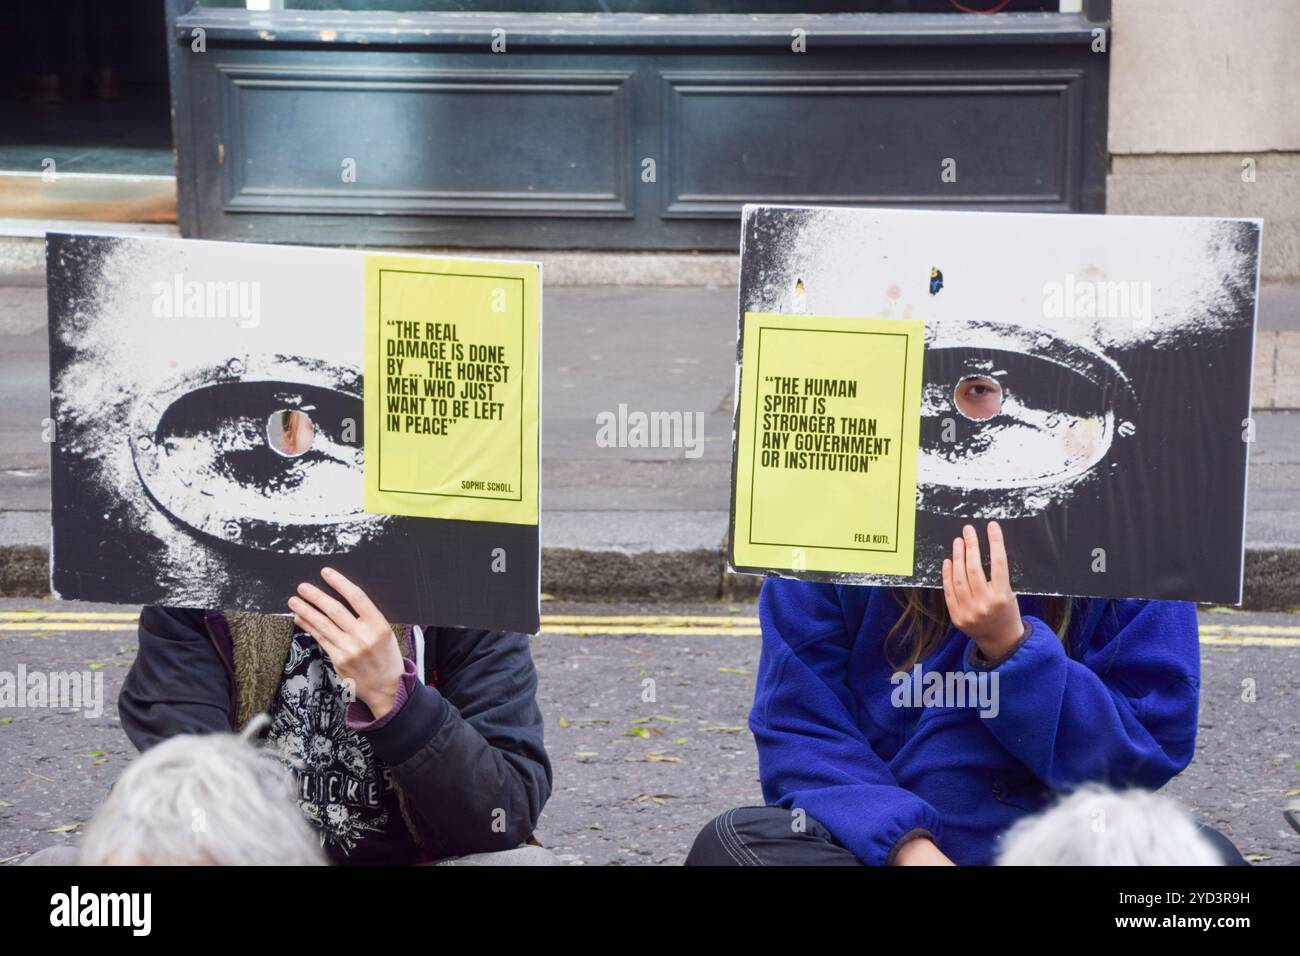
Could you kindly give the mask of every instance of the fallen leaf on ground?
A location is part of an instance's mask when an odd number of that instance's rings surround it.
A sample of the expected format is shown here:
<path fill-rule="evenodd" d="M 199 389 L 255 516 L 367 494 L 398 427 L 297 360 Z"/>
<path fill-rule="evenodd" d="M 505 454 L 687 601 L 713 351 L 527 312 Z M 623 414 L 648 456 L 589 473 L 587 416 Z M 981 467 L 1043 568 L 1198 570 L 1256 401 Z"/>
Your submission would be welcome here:
<path fill-rule="evenodd" d="M 719 673 L 724 673 L 742 675 L 748 675 L 753 674 L 751 670 L 742 668 L 724 667 L 718 667 L 717 669 Z"/>
<path fill-rule="evenodd" d="M 607 724 L 611 723 L 611 719 L 597 718 L 577 718 L 569 719 L 561 716 L 559 723 L 560 728 L 583 724 Z"/>
<path fill-rule="evenodd" d="M 654 803 L 658 805 L 663 805 L 669 799 L 676 799 L 676 795 L 666 793 L 650 794 L 643 792 L 636 794 L 632 799 L 633 802 L 644 803 Z"/>
<path fill-rule="evenodd" d="M 51 833 L 66 833 L 75 831 L 84 825 L 84 820 L 71 823 L 48 829 L 46 832 Z"/>
<path fill-rule="evenodd" d="M 655 750 L 636 757 L 630 756 L 624 758 L 625 762 L 657 762 L 678 763 L 682 762 L 680 757 L 667 756 L 660 750 Z"/>

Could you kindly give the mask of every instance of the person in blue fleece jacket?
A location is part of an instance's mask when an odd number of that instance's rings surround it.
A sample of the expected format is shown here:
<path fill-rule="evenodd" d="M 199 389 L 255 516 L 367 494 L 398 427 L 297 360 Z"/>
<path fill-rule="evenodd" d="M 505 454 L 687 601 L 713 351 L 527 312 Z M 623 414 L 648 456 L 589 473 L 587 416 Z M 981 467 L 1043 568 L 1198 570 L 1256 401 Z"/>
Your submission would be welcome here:
<path fill-rule="evenodd" d="M 762 654 L 750 724 L 757 746 L 765 807 L 738 808 L 716 818 L 698 835 L 687 864 L 992 864 L 1002 835 L 1017 820 L 1045 807 L 1056 794 L 1090 783 L 1157 789 L 1187 766 L 1193 755 L 1197 724 L 1199 673 L 1198 625 L 1193 605 L 1180 602 L 1019 597 L 1012 592 L 1001 529 L 989 523 L 990 574 L 985 575 L 976 530 L 968 524 L 943 567 L 944 590 L 892 589 L 767 579 L 760 595 Z M 1229 862 L 1244 862 L 1223 835 L 1203 827 Z"/>

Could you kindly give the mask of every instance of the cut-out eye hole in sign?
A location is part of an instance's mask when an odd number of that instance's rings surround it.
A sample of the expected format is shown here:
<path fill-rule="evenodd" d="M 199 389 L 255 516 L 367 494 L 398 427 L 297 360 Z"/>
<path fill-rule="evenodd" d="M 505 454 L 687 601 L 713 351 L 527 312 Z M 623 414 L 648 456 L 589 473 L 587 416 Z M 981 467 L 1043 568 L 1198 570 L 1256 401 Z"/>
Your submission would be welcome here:
<path fill-rule="evenodd" d="M 832 317 L 747 312 L 744 323 L 732 544 L 732 566 L 910 576 L 913 572 L 915 511 L 924 326 L 920 321 Z"/>
<path fill-rule="evenodd" d="M 365 405 L 365 508 L 367 512 L 472 521 L 536 524 L 538 520 L 538 438 L 540 269 L 537 264 L 379 256 L 366 256 Z"/>

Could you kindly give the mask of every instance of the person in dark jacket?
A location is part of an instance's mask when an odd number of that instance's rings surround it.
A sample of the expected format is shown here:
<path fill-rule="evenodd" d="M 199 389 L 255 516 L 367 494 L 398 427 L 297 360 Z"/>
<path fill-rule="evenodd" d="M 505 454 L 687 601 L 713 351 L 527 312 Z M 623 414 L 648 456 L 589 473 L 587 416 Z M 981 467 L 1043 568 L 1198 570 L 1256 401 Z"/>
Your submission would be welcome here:
<path fill-rule="evenodd" d="M 850 586 L 767 579 L 760 595 L 762 651 L 750 727 L 755 736 L 765 806 L 736 808 L 716 818 L 698 835 L 687 865 L 987 865 L 996 861 L 1004 834 L 1016 822 L 1047 807 L 1055 796 L 1092 783 L 1154 791 L 1188 766 L 1195 748 L 1199 684 L 1198 628 L 1194 606 L 1179 602 L 1019 597 L 1012 592 L 1001 529 L 994 521 L 988 527 L 991 574 L 986 576 L 974 527 L 967 525 L 943 568 L 944 591 Z M 1243 857 L 1221 833 L 1203 828 L 1226 862 L 1243 865 Z"/>
<path fill-rule="evenodd" d="M 527 635 L 497 631 L 391 626 L 359 587 L 329 568 L 321 576 L 345 601 L 337 600 L 315 585 L 304 583 L 289 603 L 290 617 L 146 606 L 140 617 L 138 654 L 119 695 L 119 714 L 128 736 L 140 751 L 177 734 L 237 730 L 260 711 L 270 715 L 267 737 L 293 771 L 299 804 L 332 862 L 362 864 L 452 863 L 485 865 L 554 863 L 554 856 L 529 842 L 552 785 L 551 767 L 543 742 L 543 721 L 535 697 L 537 681 Z"/>

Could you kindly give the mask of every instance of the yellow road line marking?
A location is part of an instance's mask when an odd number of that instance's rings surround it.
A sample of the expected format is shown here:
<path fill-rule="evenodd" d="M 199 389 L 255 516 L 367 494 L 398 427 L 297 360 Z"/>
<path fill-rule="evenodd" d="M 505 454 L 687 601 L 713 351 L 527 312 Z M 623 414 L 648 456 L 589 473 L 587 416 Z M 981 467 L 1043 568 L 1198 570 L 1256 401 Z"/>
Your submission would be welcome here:
<path fill-rule="evenodd" d="M 1206 645 L 1255 646 L 1276 647 L 1300 647 L 1300 638 L 1226 635 L 1202 635 L 1200 643 Z"/>
<path fill-rule="evenodd" d="M 758 626 L 759 618 L 751 616 L 688 615 L 542 615 L 541 619 L 544 624 L 644 624 L 666 626 L 704 625 L 709 626 Z M 0 621 L 82 620 L 135 621 L 139 618 L 137 612 L 31 612 L 27 611 L 7 612 L 0 611 Z M 1291 634 L 1300 635 L 1300 625 L 1265 625 L 1245 624 L 1233 625 L 1201 624 L 1200 633 L 1214 633 Z"/>
<path fill-rule="evenodd" d="M 647 635 L 654 636 L 761 636 L 761 631 L 758 627 L 748 628 L 671 627 L 618 625 L 612 626 L 594 625 L 552 626 L 543 622 L 541 635 L 608 636 Z"/>
<path fill-rule="evenodd" d="M 542 634 L 556 636 L 718 636 L 755 637 L 761 635 L 757 617 L 712 615 L 589 615 L 542 615 Z M 0 612 L 0 632 L 36 634 L 75 631 L 121 633 L 135 632 L 138 612 L 89 612 L 26 609 Z M 1207 624 L 1200 626 L 1200 641 L 1204 645 L 1282 647 L 1300 646 L 1300 626 L 1253 624 Z"/>
<path fill-rule="evenodd" d="M 0 611 L 0 621 L 78 620 L 92 620 L 137 621 L 140 612 L 57 612 L 30 610 L 20 610 L 18 611 Z"/>
<path fill-rule="evenodd" d="M 542 615 L 542 623 L 565 624 L 593 624 L 598 623 L 621 624 L 689 625 L 689 624 L 757 626 L 759 619 L 755 616 L 713 615 Z M 19 610 L 15 611 L 0 611 L 0 621 L 79 620 L 137 621 L 139 612 L 66 612 L 35 610 Z"/>
<path fill-rule="evenodd" d="M 737 615 L 719 614 L 614 614 L 609 617 L 599 614 L 542 614 L 542 628 L 549 624 L 649 624 L 656 627 L 673 626 L 677 624 L 704 624 L 709 627 L 724 626 L 749 627 L 758 627 L 758 618 L 742 618 Z"/>
<path fill-rule="evenodd" d="M 135 624 L 125 624 L 102 622 L 50 621 L 36 621 L 28 623 L 0 622 L 0 632 L 20 632 L 25 633 L 83 631 L 128 632 L 134 633 L 138 630 Z"/>

